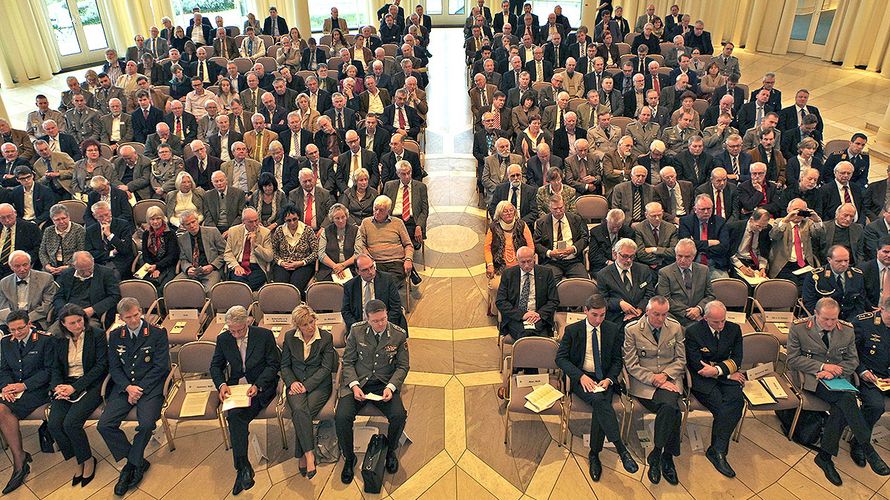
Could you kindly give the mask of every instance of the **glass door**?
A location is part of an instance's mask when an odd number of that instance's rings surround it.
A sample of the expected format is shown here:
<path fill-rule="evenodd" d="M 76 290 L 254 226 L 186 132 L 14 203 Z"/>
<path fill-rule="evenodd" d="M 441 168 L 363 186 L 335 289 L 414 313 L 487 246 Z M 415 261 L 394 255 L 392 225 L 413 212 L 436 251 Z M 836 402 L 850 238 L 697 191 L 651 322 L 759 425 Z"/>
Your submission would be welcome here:
<path fill-rule="evenodd" d="M 468 15 L 468 11 L 467 6 L 470 0 L 428 0 L 425 4 L 425 13 L 431 17 L 434 26 L 462 26 Z M 407 11 L 405 15 L 410 15 Z"/>
<path fill-rule="evenodd" d="M 62 67 L 66 68 L 98 62 L 104 60 L 104 52 L 109 45 L 101 13 L 95 0 L 44 0 L 49 15 L 48 20 L 56 40 L 56 44 Z"/>
<path fill-rule="evenodd" d="M 815 57 L 821 57 L 837 10 L 838 0 L 798 0 L 798 6 L 792 27 L 788 51 Z"/>

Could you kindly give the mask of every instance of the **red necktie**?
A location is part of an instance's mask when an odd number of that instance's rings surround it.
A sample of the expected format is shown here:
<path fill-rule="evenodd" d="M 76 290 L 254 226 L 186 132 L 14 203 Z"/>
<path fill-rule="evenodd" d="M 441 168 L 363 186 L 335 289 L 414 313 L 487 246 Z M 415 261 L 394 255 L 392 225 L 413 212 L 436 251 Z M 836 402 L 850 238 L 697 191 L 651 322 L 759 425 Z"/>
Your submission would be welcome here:
<path fill-rule="evenodd" d="M 703 243 L 708 241 L 708 227 L 706 222 L 701 225 L 700 235 L 700 239 Z M 708 259 L 707 255 L 703 252 L 701 252 L 700 257 L 700 261 L 702 265 L 708 265 Z"/>
<path fill-rule="evenodd" d="M 312 227 L 313 211 L 313 193 L 308 193 L 306 200 L 306 207 L 304 219 L 304 223 L 308 226 Z"/>
<path fill-rule="evenodd" d="M 806 265 L 804 258 L 801 238 L 798 224 L 797 226 L 796 224 L 793 229 L 794 246 L 797 257 L 797 265 L 802 268 Z"/>
<path fill-rule="evenodd" d="M 398 114 L 399 128 L 401 129 L 405 129 L 406 123 L 405 117 L 404 114 L 404 109 L 402 108 L 397 108 L 396 110 Z"/>
<path fill-rule="evenodd" d="M 759 259 L 755 253 L 753 249 L 753 242 L 755 235 L 752 230 L 749 234 L 748 251 L 749 257 L 753 264 L 754 269 L 757 270 L 759 269 Z"/>
<path fill-rule="evenodd" d="M 766 187 L 766 183 L 764 182 L 762 186 L 762 195 L 763 195 L 762 199 L 758 204 L 758 206 L 762 206 L 766 204 L 767 202 L 767 194 L 766 196 L 767 191 Z"/>
<path fill-rule="evenodd" d="M 410 217 L 410 201 L 409 188 L 406 184 L 403 187 L 402 211 L 401 214 L 403 221 L 407 222 Z"/>
<path fill-rule="evenodd" d="M 179 136 L 181 140 L 182 138 L 182 128 L 181 119 L 177 118 L 175 122 L 175 135 Z"/>
<path fill-rule="evenodd" d="M 852 203 L 852 202 L 848 186 L 843 186 L 844 196 L 844 203 Z"/>
<path fill-rule="evenodd" d="M 660 81 L 657 74 L 653 74 L 655 75 L 652 75 L 653 85 L 653 89 L 660 94 Z"/>
<path fill-rule="evenodd" d="M 720 217 L 723 217 L 723 209 L 722 194 L 722 190 L 717 192 L 716 197 L 716 215 Z"/>
<path fill-rule="evenodd" d="M 250 265 L 251 245 L 249 240 L 246 236 L 240 265 L 244 268 L 247 274 L 251 273 Z"/>

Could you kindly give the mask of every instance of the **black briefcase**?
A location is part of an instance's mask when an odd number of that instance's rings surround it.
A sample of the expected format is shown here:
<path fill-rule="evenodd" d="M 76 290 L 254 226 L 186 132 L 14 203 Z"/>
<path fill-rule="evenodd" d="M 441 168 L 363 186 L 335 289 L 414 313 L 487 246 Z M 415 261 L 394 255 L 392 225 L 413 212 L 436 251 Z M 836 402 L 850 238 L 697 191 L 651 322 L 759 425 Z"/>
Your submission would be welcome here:
<path fill-rule="evenodd" d="M 386 437 L 380 434 L 374 434 L 370 439 L 364 459 L 361 468 L 361 472 L 364 483 L 364 491 L 368 493 L 380 493 L 383 483 L 385 464 L 388 448 Z"/>

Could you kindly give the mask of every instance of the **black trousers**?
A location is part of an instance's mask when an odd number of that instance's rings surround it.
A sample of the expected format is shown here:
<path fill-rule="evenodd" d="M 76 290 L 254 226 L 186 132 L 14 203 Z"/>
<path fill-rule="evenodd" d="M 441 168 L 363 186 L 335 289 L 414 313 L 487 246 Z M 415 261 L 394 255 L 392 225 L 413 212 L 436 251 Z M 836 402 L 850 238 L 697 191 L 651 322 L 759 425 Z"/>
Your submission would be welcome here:
<path fill-rule="evenodd" d="M 614 392 L 612 384 L 606 391 L 597 393 L 586 392 L 579 382 L 572 382 L 572 389 L 573 394 L 592 407 L 592 413 L 590 429 L 590 454 L 599 454 L 602 450 L 605 437 L 613 444 L 621 443 L 620 428 L 612 403 Z M 594 377 L 588 374 L 592 379 Z"/>
<path fill-rule="evenodd" d="M 801 268 L 797 264 L 793 262 L 789 262 L 781 269 L 779 273 L 776 277 L 776 279 L 786 279 L 791 281 L 797 284 L 800 289 L 803 285 L 804 275 L 798 276 L 793 274 L 793 272 Z"/>
<path fill-rule="evenodd" d="M 679 406 L 680 393 L 656 388 L 652 399 L 637 398 L 648 411 L 656 414 L 654 444 L 656 451 L 661 450 L 674 456 L 680 456 L 680 439 L 682 416 Z"/>
<path fill-rule="evenodd" d="M 227 419 L 232 447 L 235 470 L 238 470 L 248 464 L 248 446 L 249 424 L 268 404 L 270 400 L 266 398 L 255 397 L 251 399 L 251 406 L 244 408 L 235 408 L 227 412 Z"/>
<path fill-rule="evenodd" d="M 509 0 L 510 6 L 510 12 L 514 14 L 521 20 L 523 9 L 524 0 Z"/>
<path fill-rule="evenodd" d="M 861 411 L 868 426 L 871 430 L 885 412 L 885 397 L 882 391 L 870 383 L 861 383 L 859 387 L 860 391 L 859 395 L 862 404 Z"/>
<path fill-rule="evenodd" d="M 830 404 L 829 416 L 825 422 L 820 446 L 821 450 L 833 456 L 837 456 L 841 434 L 844 427 L 848 424 L 858 443 L 863 444 L 866 448 L 870 448 L 871 428 L 866 422 L 858 406 L 855 395 L 849 392 L 829 391 L 820 382 L 815 389 L 815 395 Z"/>
<path fill-rule="evenodd" d="M 149 442 L 160 415 L 163 399 L 162 393 L 140 398 L 136 404 L 137 422 L 136 433 L 131 444 L 124 432 L 120 428 L 121 423 L 133 407 L 128 401 L 126 392 L 116 392 L 107 399 L 106 406 L 98 423 L 97 428 L 116 461 L 127 458 L 128 463 L 138 467 L 142 466 L 144 459 L 144 451 Z"/>
<path fill-rule="evenodd" d="M 555 280 L 559 281 L 565 278 L 587 278 L 590 277 L 582 262 L 578 259 L 571 259 L 569 260 L 551 260 L 545 265 L 553 271 Z"/>
<path fill-rule="evenodd" d="M 274 282 L 284 283 L 288 283 L 292 284 L 298 288 L 302 297 L 305 297 L 306 289 L 310 280 L 315 273 L 314 261 L 309 265 L 305 265 L 292 271 L 286 269 L 276 264 L 272 264 L 272 277 Z"/>
<path fill-rule="evenodd" d="M 236 276 L 233 270 L 228 272 L 228 280 L 241 282 L 247 284 L 254 291 L 256 291 L 266 283 L 267 279 L 265 272 L 260 267 L 258 264 L 250 264 L 251 274 L 240 276 Z"/>
<path fill-rule="evenodd" d="M 741 384 L 731 381 L 731 383 L 718 383 L 708 392 L 692 390 L 693 394 L 699 402 L 707 408 L 713 415 L 711 445 L 716 451 L 727 454 L 731 436 L 743 414 L 744 402 Z"/>
<path fill-rule="evenodd" d="M 53 400 L 50 407 L 50 413 L 48 421 L 48 428 L 53 438 L 58 444 L 65 461 L 75 456 L 80 465 L 92 458 L 91 449 L 88 438 L 84 429 L 85 423 L 102 402 L 101 391 L 101 386 L 97 386 L 88 390 L 77 402 L 73 403 L 63 400 Z"/>
<path fill-rule="evenodd" d="M 535 329 L 525 329 L 523 321 L 516 321 L 508 319 L 504 319 L 502 325 L 502 329 L 505 333 L 510 335 L 514 340 L 514 341 L 524 337 L 532 336 L 553 337 L 553 326 L 547 324 L 542 320 L 535 323 Z"/>
<path fill-rule="evenodd" d="M 288 394 L 287 399 L 291 412 L 291 417 L 295 433 L 295 457 L 300 458 L 307 452 L 313 450 L 315 446 L 313 428 L 313 421 L 329 399 L 332 389 L 331 385 L 318 387 L 310 392 L 292 395 Z"/>
<path fill-rule="evenodd" d="M 400 437 L 405 425 L 407 414 L 400 397 L 401 391 L 395 391 L 390 402 L 357 401 L 352 394 L 348 394 L 340 399 L 336 408 L 335 423 L 339 444 L 344 458 L 354 458 L 354 422 L 357 415 L 365 405 L 369 403 L 373 404 L 382 412 L 389 422 L 389 427 L 387 435 L 389 451 L 394 451 L 398 446 Z M 382 395 L 384 384 L 376 383 L 369 383 L 361 389 L 366 393 L 373 393 Z"/>

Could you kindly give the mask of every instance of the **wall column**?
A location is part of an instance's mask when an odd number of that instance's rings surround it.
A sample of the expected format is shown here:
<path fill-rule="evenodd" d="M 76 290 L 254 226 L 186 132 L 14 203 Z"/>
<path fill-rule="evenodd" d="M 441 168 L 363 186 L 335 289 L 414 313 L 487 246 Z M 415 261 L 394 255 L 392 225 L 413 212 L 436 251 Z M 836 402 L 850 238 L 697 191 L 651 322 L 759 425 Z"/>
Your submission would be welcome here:
<path fill-rule="evenodd" d="M 858 62 L 861 51 L 867 35 L 870 37 L 873 35 L 868 34 L 866 29 L 853 29 L 844 54 L 842 67 L 845 69 L 853 69 Z M 861 27 L 867 26 L 870 20 L 869 18 L 874 10 L 874 4 L 873 0 L 862 0 L 859 8 L 855 16 L 855 25 Z"/>
<path fill-rule="evenodd" d="M 293 0 L 290 2 L 294 5 L 296 18 L 294 19 L 294 23 L 298 28 L 303 38 L 307 39 L 312 36 L 308 4 L 308 0 Z"/>

